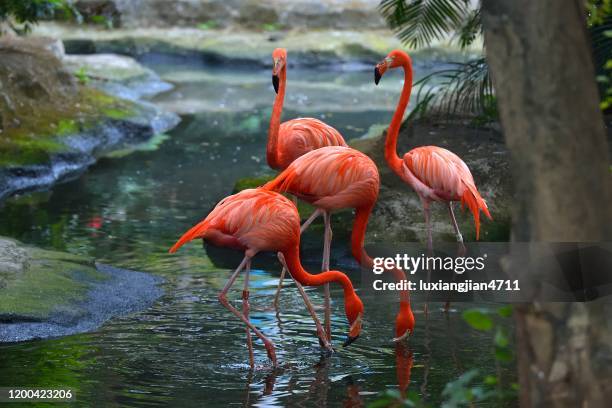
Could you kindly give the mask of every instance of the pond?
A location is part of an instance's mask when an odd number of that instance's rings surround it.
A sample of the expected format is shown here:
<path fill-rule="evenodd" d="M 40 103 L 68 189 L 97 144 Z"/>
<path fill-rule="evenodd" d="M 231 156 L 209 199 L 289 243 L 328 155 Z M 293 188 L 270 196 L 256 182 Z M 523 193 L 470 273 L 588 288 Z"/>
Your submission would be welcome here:
<path fill-rule="evenodd" d="M 433 306 L 426 317 L 421 302 L 414 303 L 417 327 L 407 347 L 397 348 L 390 342 L 397 305 L 364 290 L 363 297 L 367 313 L 361 338 L 347 349 L 339 347 L 347 328 L 342 309 L 341 292 L 333 288 L 333 339 L 337 352 L 330 356 L 321 354 L 311 321 L 293 285 L 287 284 L 282 296 L 278 315 L 271 304 L 279 273 L 277 263 L 265 256 L 252 273 L 251 321 L 275 342 L 280 365 L 277 370 L 270 369 L 262 343 L 255 342 L 256 371 L 249 370 L 243 325 L 216 301 L 228 275 L 230 266 L 239 264 L 241 254 L 205 252 L 199 244 L 190 244 L 172 257 L 166 251 L 181 233 L 205 215 L 219 199 L 231 193 L 237 179 L 270 174 L 265 161 L 265 140 L 273 96 L 269 70 L 250 70 L 243 67 L 205 66 L 195 61 L 153 56 L 142 60 L 177 87 L 154 101 L 181 114 L 183 121 L 157 149 L 136 152 L 125 158 L 104 158 L 78 179 L 56 186 L 52 191 L 29 194 L 6 201 L 0 209 L 0 233 L 34 245 L 92 256 L 107 264 L 154 273 L 164 278 L 164 295 L 150 310 L 110 321 L 95 332 L 54 339 L 0 345 L 0 386 L 55 385 L 74 389 L 80 405 L 92 406 L 102 399 L 116 405 L 133 406 L 170 404 L 177 406 L 363 406 L 376 399 L 377 394 L 389 388 L 414 391 L 434 406 L 440 404 L 445 384 L 472 367 L 495 374 L 492 334 L 473 331 L 461 318 L 461 310 L 473 307 L 497 307 L 491 304 L 456 304 L 448 315 Z M 290 69 L 284 118 L 316 116 L 337 127 L 347 139 L 361 137 L 390 119 L 401 84 L 401 75 L 389 75 L 378 89 L 374 85 L 370 67 L 346 66 L 318 70 Z M 312 271 L 318 270 L 320 251 L 305 254 L 305 265 Z M 306 290 L 317 305 L 322 303 L 321 291 L 313 287 Z M 316 229 L 305 238 L 315 244 L 322 239 Z M 359 281 L 357 269 L 345 265 L 341 267 Z M 513 368 L 501 368 L 503 377 L 514 378 Z M 436 66 L 430 62 L 422 66 L 421 76 Z M 231 297 L 238 300 L 240 290 L 236 288 Z"/>

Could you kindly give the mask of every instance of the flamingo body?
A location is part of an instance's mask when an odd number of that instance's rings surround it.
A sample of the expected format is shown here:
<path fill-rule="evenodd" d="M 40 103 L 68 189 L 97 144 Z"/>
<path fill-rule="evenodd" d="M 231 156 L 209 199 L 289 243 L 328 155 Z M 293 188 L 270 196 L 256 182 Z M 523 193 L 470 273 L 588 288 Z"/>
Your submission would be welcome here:
<path fill-rule="evenodd" d="M 212 244 L 218 246 L 228 247 L 250 252 L 252 256 L 261 251 L 284 251 L 292 243 L 299 242 L 300 226 L 299 215 L 295 206 L 286 198 L 281 195 L 269 191 L 253 189 L 246 189 L 221 201 L 205 219 L 187 231 L 169 251 L 174 252 L 187 242 L 197 238 L 202 238 Z"/>
<path fill-rule="evenodd" d="M 275 164 L 273 168 L 281 170 L 286 168 L 295 160 L 299 157 L 313 150 L 328 146 L 348 146 L 341 135 L 336 129 L 320 120 L 313 118 L 298 118 L 281 123 L 279 128 L 277 149 L 275 153 L 276 157 L 276 163 L 269 163 L 270 165 Z"/>
<path fill-rule="evenodd" d="M 273 180 L 268 183 L 262 188 L 282 192 L 288 192 L 328 213 L 334 210 L 349 208 L 355 208 L 355 219 L 351 235 L 351 253 L 360 265 L 371 268 L 374 260 L 365 252 L 364 243 L 368 220 L 378 197 L 380 182 L 377 166 L 368 156 L 352 148 L 337 146 L 328 146 L 309 152 L 294 161 Z M 400 310 L 396 318 L 396 336 L 401 337 L 413 331 L 415 323 L 407 291 L 401 291 L 400 296 Z M 404 271 L 395 268 L 387 270 L 399 281 L 406 279 Z M 331 228 L 326 238 L 328 247 L 331 238 Z M 331 227 L 326 216 L 326 230 Z"/>
<path fill-rule="evenodd" d="M 485 201 L 478 191 L 471 173 L 464 161 L 451 151 L 437 146 L 423 146 L 412 149 L 404 155 L 400 177 L 414 189 L 422 200 L 442 202 L 459 201 L 470 209 L 474 216 L 477 240 L 479 236 L 480 222 L 480 209 L 484 212 L 487 217 L 491 218 Z"/>
<path fill-rule="evenodd" d="M 300 235 L 300 218 L 296 207 L 290 200 L 278 193 L 261 189 L 247 189 L 226 198 L 220 202 L 207 217 L 183 234 L 171 248 L 169 252 L 173 253 L 186 243 L 192 240 L 201 238 L 214 245 L 239 249 L 245 251 L 245 257 L 240 266 L 236 269 L 219 295 L 219 301 L 247 325 L 247 343 L 249 347 L 251 366 L 253 367 L 252 347 L 249 329 L 253 331 L 263 341 L 271 361 L 276 365 L 276 357 L 273 343 L 250 322 L 248 315 L 248 292 L 249 273 L 251 258 L 261 251 L 273 251 L 279 253 L 279 259 L 290 272 L 317 326 L 317 332 L 322 345 L 331 350 L 324 331 L 301 284 L 312 286 L 323 285 L 334 281 L 343 287 L 345 312 L 350 325 L 346 346 L 357 339 L 361 331 L 361 321 L 364 308 L 361 300 L 354 291 L 351 281 L 345 274 L 339 271 L 328 271 L 315 275 L 308 273 L 302 266 L 299 253 Z M 242 313 L 232 306 L 226 296 L 227 292 L 235 281 L 238 274 L 246 266 L 245 286 L 243 292 L 243 309 Z"/>
<path fill-rule="evenodd" d="M 266 189 L 289 192 L 317 207 L 327 210 L 336 210 L 346 208 L 356 208 L 373 205 L 377 199 L 380 183 L 378 171 L 374 162 L 366 155 L 352 148 L 337 146 L 328 146 L 313 151 L 300 157 L 290 164 L 278 177 L 267 184 Z"/>

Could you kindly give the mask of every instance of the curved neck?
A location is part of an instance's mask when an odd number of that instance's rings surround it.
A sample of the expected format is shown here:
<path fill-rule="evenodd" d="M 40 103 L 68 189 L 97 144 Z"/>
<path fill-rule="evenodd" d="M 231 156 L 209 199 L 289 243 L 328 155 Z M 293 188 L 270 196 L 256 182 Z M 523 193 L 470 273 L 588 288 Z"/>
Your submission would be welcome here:
<path fill-rule="evenodd" d="M 319 273 L 315 275 L 311 274 L 303 268 L 300 260 L 299 251 L 299 243 L 298 245 L 284 251 L 283 252 L 287 266 L 292 277 L 294 278 L 303 285 L 310 286 L 319 286 L 327 283 L 334 282 L 338 283 L 343 287 L 345 298 L 349 295 L 353 295 L 355 293 L 351 282 L 347 275 L 338 271 L 327 271 Z"/>
<path fill-rule="evenodd" d="M 353 256 L 358 262 L 362 266 L 371 270 L 374 265 L 373 260 L 367 253 L 364 247 L 366 230 L 370 215 L 374 206 L 357 208 L 356 210 L 351 239 L 351 251 Z M 385 272 L 391 274 L 397 282 L 407 279 L 404 271 L 398 268 L 386 269 L 385 267 Z M 400 291 L 400 309 L 410 307 L 409 292 L 405 289 Z"/>
<path fill-rule="evenodd" d="M 273 168 L 279 168 L 278 147 L 278 139 L 283 105 L 285 96 L 286 78 L 286 66 L 284 66 L 279 73 L 279 83 L 278 92 L 275 98 L 272 111 L 269 128 L 267 150 L 266 155 L 269 166 Z"/>
<path fill-rule="evenodd" d="M 411 62 L 409 59 L 403 63 L 404 75 L 405 76 L 404 83 L 397 107 L 387 132 L 387 136 L 385 144 L 385 159 L 393 171 L 397 173 L 401 171 L 402 160 L 397 153 L 397 142 L 401 125 L 405 111 L 408 105 L 412 88 L 413 75 Z"/>

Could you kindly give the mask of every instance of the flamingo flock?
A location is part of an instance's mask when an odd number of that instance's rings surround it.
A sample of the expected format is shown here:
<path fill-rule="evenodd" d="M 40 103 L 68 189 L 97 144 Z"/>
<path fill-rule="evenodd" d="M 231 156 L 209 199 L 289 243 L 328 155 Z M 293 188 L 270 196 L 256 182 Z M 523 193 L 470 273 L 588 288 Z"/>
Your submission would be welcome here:
<path fill-rule="evenodd" d="M 273 53 L 272 83 L 276 93 L 270 122 L 266 155 L 269 167 L 280 171 L 277 177 L 259 188 L 245 190 L 221 200 L 205 218 L 181 236 L 171 249 L 171 254 L 191 240 L 202 239 L 212 245 L 232 248 L 243 252 L 244 258 L 228 280 L 218 297 L 220 303 L 245 324 L 250 366 L 255 367 L 251 331 L 262 341 L 273 367 L 278 364 L 274 345 L 249 319 L 249 279 L 251 260 L 257 253 L 275 251 L 283 267 L 274 301 L 276 306 L 285 274 L 290 274 L 314 322 L 320 345 L 331 353 L 331 315 L 329 283 L 337 283 L 343 288 L 345 313 L 349 328 L 343 347 L 349 345 L 361 335 L 364 313 L 364 306 L 349 277 L 343 272 L 329 269 L 332 235 L 331 216 L 334 211 L 351 208 L 356 212 L 351 235 L 351 254 L 360 265 L 371 269 L 373 261 L 364 248 L 367 226 L 379 194 L 380 178 L 377 166 L 368 156 L 348 146 L 340 133 L 328 124 L 313 118 L 299 118 L 280 123 L 287 79 L 287 51 L 278 47 Z M 487 205 L 479 193 L 467 165 L 454 153 L 436 146 L 416 147 L 400 158 L 396 150 L 400 126 L 410 98 L 413 74 L 411 59 L 405 51 L 395 50 L 375 66 L 375 84 L 389 69 L 404 68 L 405 79 L 400 98 L 387 133 L 385 148 L 385 160 L 394 173 L 418 194 L 424 209 L 428 250 L 432 248 L 430 203 L 442 202 L 447 205 L 457 240 L 464 245 L 453 211 L 453 202 L 458 201 L 473 213 L 478 240 L 480 225 L 480 210 L 491 219 Z M 300 235 L 320 215 L 324 221 L 324 243 L 321 273 L 312 274 L 305 270 L 300 259 Z M 415 324 L 408 291 L 401 291 L 395 323 L 395 341 L 400 343 L 412 334 Z M 322 286 L 325 294 L 325 322 L 321 325 L 314 307 L 302 286 Z M 241 311 L 230 303 L 226 295 L 242 271 L 244 275 Z M 302 225 L 296 205 L 298 198 L 316 207 L 314 212 Z M 398 280 L 407 279 L 403 270 L 392 268 L 384 271 Z M 282 193 L 292 194 L 292 200 L 285 197 Z"/>

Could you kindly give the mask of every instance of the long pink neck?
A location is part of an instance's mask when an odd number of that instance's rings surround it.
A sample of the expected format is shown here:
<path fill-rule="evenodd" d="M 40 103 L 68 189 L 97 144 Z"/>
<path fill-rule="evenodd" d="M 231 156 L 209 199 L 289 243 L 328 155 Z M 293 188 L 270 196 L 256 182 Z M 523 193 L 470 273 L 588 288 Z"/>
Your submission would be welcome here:
<path fill-rule="evenodd" d="M 353 257 L 355 258 L 360 265 L 371 270 L 374 264 L 372 259 L 365 250 L 364 246 L 366 230 L 370 215 L 374 206 L 357 208 L 356 210 L 351 239 L 351 249 Z M 385 269 L 385 272 L 389 273 L 399 282 L 406 279 L 405 273 L 403 270 L 396 268 Z M 410 308 L 409 293 L 406 289 L 405 290 L 400 291 L 400 309 L 405 308 Z"/>
<path fill-rule="evenodd" d="M 268 164 L 271 168 L 278 169 L 280 166 L 278 154 L 278 141 L 281 118 L 285 94 L 286 80 L 286 66 L 284 66 L 279 73 L 279 86 L 277 95 L 276 95 L 271 116 L 268 137 L 267 151 L 266 154 Z"/>
<path fill-rule="evenodd" d="M 403 87 L 396 110 L 388 129 L 385 145 L 385 159 L 392 170 L 399 175 L 401 172 L 402 160 L 397 153 L 397 142 L 401 125 L 405 111 L 408 105 L 412 88 L 413 77 L 412 64 L 409 59 L 402 63 L 404 71 L 405 78 Z"/>
<path fill-rule="evenodd" d="M 311 274 L 303 268 L 300 260 L 299 251 L 299 244 L 283 252 L 283 254 L 292 277 L 294 278 L 303 285 L 310 286 L 319 286 L 327 283 L 334 282 L 340 284 L 343 288 L 345 298 L 350 295 L 354 295 L 355 293 L 351 282 L 347 275 L 338 271 L 327 271 L 319 273 L 315 275 Z"/>

